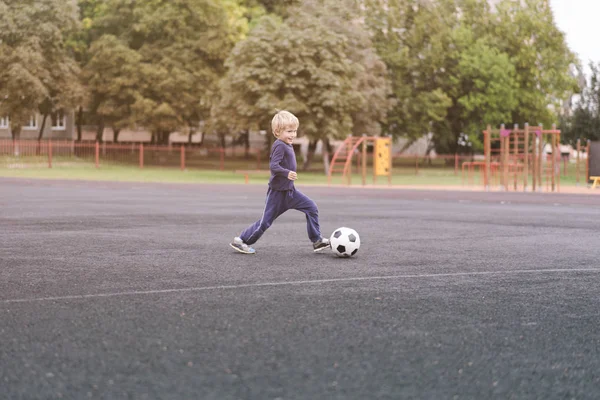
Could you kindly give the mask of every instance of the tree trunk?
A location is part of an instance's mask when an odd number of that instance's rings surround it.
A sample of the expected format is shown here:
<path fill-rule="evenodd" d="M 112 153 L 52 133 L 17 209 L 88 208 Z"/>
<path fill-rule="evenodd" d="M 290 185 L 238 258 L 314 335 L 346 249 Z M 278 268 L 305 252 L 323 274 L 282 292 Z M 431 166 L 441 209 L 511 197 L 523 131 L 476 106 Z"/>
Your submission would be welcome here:
<path fill-rule="evenodd" d="M 96 141 L 100 143 L 104 142 L 103 141 L 103 135 L 105 124 L 103 119 L 102 118 L 99 122 L 97 129 L 96 136 Z"/>
<path fill-rule="evenodd" d="M 243 136 L 242 138 L 244 142 L 245 154 L 245 158 L 248 159 L 249 157 L 250 143 L 249 136 L 250 134 L 248 130 L 246 130 L 245 132 L 244 130 Z"/>
<path fill-rule="evenodd" d="M 308 170 L 314 156 L 314 155 L 318 141 L 319 140 L 309 140 L 308 148 L 306 157 L 304 160 L 302 168 L 303 172 Z"/>
<path fill-rule="evenodd" d="M 10 128 L 11 130 L 11 135 L 13 140 L 19 140 L 20 138 L 21 127 L 17 124 L 13 124 L 11 120 Z"/>
<path fill-rule="evenodd" d="M 157 131 L 153 136 L 153 143 L 161 145 L 165 145 L 169 143 L 169 140 L 170 132 L 166 131 Z"/>
<path fill-rule="evenodd" d="M 43 116 L 42 123 L 39 132 L 37 140 L 38 141 L 37 145 L 36 152 L 38 156 L 41 154 L 41 142 L 43 135 L 48 114 L 45 113 Z"/>
<path fill-rule="evenodd" d="M 13 148 L 14 156 L 19 156 L 20 153 L 19 148 L 19 142 L 21 129 L 21 125 L 19 123 L 15 123 L 11 121 L 11 125 L 10 126 L 11 130 L 11 134 L 13 141 Z"/>
<path fill-rule="evenodd" d="M 195 128 L 191 127 L 189 127 L 188 141 L 188 145 L 191 146 L 192 144 L 192 138 L 195 133 Z"/>
<path fill-rule="evenodd" d="M 432 161 L 430 156 L 431 150 L 432 152 L 435 148 L 435 146 L 431 143 L 429 143 L 427 149 L 426 147 L 425 156 L 428 161 L 428 163 L 431 167 L 432 164 Z M 448 163 L 448 160 L 447 161 Z"/>
<path fill-rule="evenodd" d="M 43 114 L 42 124 L 41 125 L 38 136 L 38 143 L 42 139 L 45 128 L 46 121 L 47 121 L 48 114 Z"/>
<path fill-rule="evenodd" d="M 201 134 L 199 145 L 201 148 L 204 144 L 204 141 L 205 133 L 206 132 L 202 131 Z"/>
<path fill-rule="evenodd" d="M 118 142 L 119 132 L 120 134 L 121 129 L 118 129 L 114 127 L 112 128 L 113 132 L 113 142 L 116 143 Z"/>
<path fill-rule="evenodd" d="M 221 133 L 219 133 L 219 137 L 220 143 L 221 148 L 224 149 L 226 148 L 226 145 L 225 134 Z"/>
<path fill-rule="evenodd" d="M 77 114 L 76 124 L 77 136 L 77 141 L 81 143 L 82 138 L 82 134 L 83 116 L 83 107 L 79 106 Z"/>

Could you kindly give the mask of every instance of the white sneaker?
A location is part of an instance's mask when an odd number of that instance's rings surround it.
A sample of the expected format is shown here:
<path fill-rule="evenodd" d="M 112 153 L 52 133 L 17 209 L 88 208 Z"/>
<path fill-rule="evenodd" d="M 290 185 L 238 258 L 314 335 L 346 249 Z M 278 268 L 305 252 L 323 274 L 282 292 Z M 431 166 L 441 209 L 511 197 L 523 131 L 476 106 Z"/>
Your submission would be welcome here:
<path fill-rule="evenodd" d="M 317 242 L 313 243 L 313 248 L 314 252 L 320 252 L 326 249 L 331 247 L 329 240 L 329 239 L 324 238 L 320 238 Z"/>
<path fill-rule="evenodd" d="M 255 249 L 254 249 L 245 243 L 244 243 L 240 237 L 235 237 L 232 243 L 229 245 L 237 251 L 246 254 L 255 254 Z"/>

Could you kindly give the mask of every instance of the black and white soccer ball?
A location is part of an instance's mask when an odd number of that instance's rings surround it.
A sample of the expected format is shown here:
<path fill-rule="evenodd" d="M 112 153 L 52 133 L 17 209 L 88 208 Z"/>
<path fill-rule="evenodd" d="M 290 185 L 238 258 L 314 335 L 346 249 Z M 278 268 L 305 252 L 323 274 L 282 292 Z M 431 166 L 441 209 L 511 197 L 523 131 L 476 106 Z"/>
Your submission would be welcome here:
<path fill-rule="evenodd" d="M 345 227 L 340 227 L 333 232 L 330 238 L 330 242 L 332 251 L 339 257 L 350 257 L 355 255 L 359 249 L 360 245 L 360 238 L 357 232 L 351 228 Z"/>

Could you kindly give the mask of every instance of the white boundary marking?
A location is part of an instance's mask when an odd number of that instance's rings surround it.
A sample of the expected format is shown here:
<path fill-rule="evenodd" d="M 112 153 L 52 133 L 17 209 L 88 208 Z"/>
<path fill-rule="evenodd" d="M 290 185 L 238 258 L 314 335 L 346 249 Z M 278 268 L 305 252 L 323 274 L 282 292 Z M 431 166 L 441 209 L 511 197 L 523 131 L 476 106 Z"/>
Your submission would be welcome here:
<path fill-rule="evenodd" d="M 550 273 L 589 272 L 600 273 L 600 268 L 575 268 L 573 269 L 549 269 L 527 270 L 497 271 L 480 271 L 451 273 L 429 274 L 413 274 L 382 276 L 360 277 L 340 278 L 309 280 L 254 283 L 234 285 L 224 285 L 157 290 L 135 291 L 129 291 L 109 293 L 74 295 L 48 297 L 13 299 L 0 300 L 0 304 L 53 301 L 86 299 L 141 295 L 195 292 L 213 290 L 222 290 L 278 286 L 348 282 L 401 279 L 435 278 L 444 277 L 476 276 L 529 274 Z"/>

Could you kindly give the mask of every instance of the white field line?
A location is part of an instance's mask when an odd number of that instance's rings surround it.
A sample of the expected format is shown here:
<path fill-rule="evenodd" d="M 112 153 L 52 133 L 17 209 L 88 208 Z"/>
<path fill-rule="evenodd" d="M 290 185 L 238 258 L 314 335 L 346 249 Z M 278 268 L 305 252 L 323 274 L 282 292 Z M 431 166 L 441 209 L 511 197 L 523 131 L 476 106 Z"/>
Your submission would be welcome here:
<path fill-rule="evenodd" d="M 320 284 L 344 282 L 354 282 L 383 280 L 406 279 L 432 278 L 474 276 L 505 276 L 521 274 L 573 273 L 577 272 L 600 273 L 600 268 L 576 268 L 572 269 L 548 269 L 526 270 L 498 271 L 482 271 L 450 273 L 430 274 L 413 274 L 382 276 L 358 277 L 307 280 L 274 282 L 252 283 L 248 284 L 207 286 L 184 288 L 138 291 L 129 291 L 108 293 L 73 295 L 45 297 L 32 298 L 10 299 L 0 300 L 0 304 L 53 301 L 104 298 L 122 296 L 127 296 L 161 294 L 193 292 L 216 290 L 225 290 L 268 287 L 301 285 Z"/>

